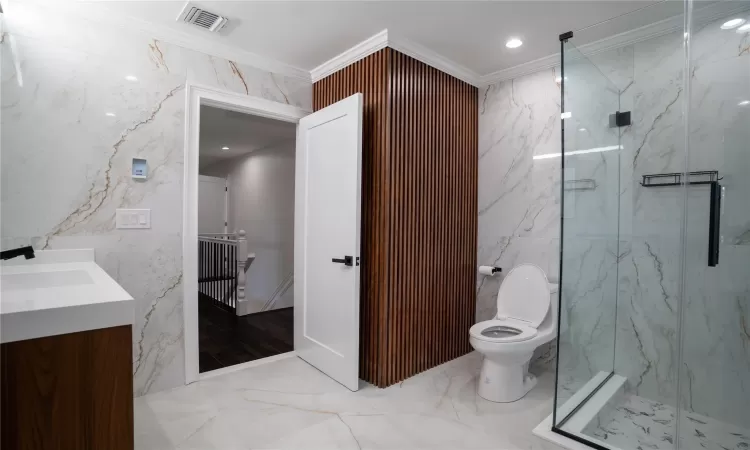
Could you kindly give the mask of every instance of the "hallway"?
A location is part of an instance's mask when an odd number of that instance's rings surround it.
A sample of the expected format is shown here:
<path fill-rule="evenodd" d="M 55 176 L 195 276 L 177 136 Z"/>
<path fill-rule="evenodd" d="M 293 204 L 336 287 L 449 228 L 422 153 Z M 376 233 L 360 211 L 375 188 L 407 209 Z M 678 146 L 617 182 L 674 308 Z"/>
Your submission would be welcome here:
<path fill-rule="evenodd" d="M 293 308 L 285 308 L 242 316 L 235 316 L 234 313 L 221 308 L 209 297 L 199 293 L 198 307 L 199 311 L 199 369 L 201 373 L 251 361 L 292 351 L 293 347 Z"/>

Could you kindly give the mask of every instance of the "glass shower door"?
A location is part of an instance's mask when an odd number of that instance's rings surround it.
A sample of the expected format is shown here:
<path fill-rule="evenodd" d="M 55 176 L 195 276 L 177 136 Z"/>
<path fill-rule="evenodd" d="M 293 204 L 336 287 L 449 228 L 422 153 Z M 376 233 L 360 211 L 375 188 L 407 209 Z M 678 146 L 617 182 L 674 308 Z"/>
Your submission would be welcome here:
<path fill-rule="evenodd" d="M 568 39 L 562 43 L 563 64 L 560 82 L 562 89 L 563 144 L 562 149 L 560 315 L 558 349 L 558 371 L 553 423 L 557 431 L 575 438 L 583 435 L 585 424 L 575 417 L 595 390 L 613 376 L 614 369 L 619 241 L 620 130 L 613 122 L 615 113 L 620 109 L 618 88 Z"/>
<path fill-rule="evenodd" d="M 745 8 L 706 23 L 697 21 L 691 30 L 691 58 L 690 101 L 687 142 L 689 171 L 717 171 L 719 180 L 713 188 L 716 195 L 712 205 L 712 187 L 708 185 L 688 185 L 687 192 L 682 327 L 680 336 L 682 345 L 680 372 L 679 425 L 680 448 L 750 449 L 750 145 L 750 28 L 739 23 L 750 23 L 750 6 L 745 2 Z"/>

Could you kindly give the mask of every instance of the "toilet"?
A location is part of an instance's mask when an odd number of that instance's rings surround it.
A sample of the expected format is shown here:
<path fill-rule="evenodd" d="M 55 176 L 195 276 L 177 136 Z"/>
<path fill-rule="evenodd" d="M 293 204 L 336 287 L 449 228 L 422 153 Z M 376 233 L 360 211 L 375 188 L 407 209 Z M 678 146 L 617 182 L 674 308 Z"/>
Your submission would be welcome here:
<path fill-rule="evenodd" d="M 558 306 L 557 297 L 557 284 L 549 284 L 544 271 L 534 264 L 521 264 L 512 269 L 506 276 L 499 289 L 497 299 L 497 313 L 494 319 L 475 324 L 470 330 L 470 344 L 484 357 L 478 382 L 477 390 L 479 396 L 492 402 L 511 402 L 521 399 L 536 385 L 536 378 L 527 371 L 534 349 L 556 338 Z"/>

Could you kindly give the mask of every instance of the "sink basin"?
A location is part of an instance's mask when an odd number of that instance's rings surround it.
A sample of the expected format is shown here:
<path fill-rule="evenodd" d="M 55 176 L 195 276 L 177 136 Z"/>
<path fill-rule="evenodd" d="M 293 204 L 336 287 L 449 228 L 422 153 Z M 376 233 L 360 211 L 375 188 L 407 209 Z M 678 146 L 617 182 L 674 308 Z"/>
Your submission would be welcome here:
<path fill-rule="evenodd" d="M 62 271 L 19 273 L 4 274 L 0 275 L 0 286 L 3 291 L 23 290 L 30 289 L 62 287 L 94 284 L 93 280 L 87 271 L 83 270 L 64 270 Z"/>
<path fill-rule="evenodd" d="M 4 344 L 19 341 L 121 326 L 131 326 L 134 322 L 134 311 L 133 298 L 95 262 L 95 253 L 93 249 L 65 249 L 61 250 L 38 250 L 35 258 L 28 260 L 17 258 L 0 262 L 0 343 Z"/>

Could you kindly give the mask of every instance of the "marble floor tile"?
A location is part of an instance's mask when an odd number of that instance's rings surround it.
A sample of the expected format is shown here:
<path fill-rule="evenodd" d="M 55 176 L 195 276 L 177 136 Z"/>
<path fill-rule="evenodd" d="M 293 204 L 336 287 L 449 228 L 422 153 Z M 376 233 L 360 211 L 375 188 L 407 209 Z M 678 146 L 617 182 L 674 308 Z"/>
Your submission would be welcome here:
<path fill-rule="evenodd" d="M 471 353 L 385 389 L 364 385 L 357 393 L 352 393 L 298 358 L 291 358 L 204 380 L 191 385 L 149 395 L 135 400 L 137 450 L 284 449 L 519 449 L 552 450 L 557 447 L 532 435 L 531 430 L 551 412 L 554 389 L 554 374 L 549 367 L 537 367 L 539 385 L 524 398 L 514 403 L 502 404 L 491 403 L 476 396 L 476 378 L 481 362 L 480 354 Z"/>
<path fill-rule="evenodd" d="M 675 448 L 674 437 L 676 430 L 675 407 L 634 395 L 628 395 L 616 407 L 611 409 L 606 418 L 601 418 L 599 424 L 593 423 L 583 430 L 583 434 L 595 437 L 622 450 L 638 449 L 671 450 Z M 681 448 L 688 449 L 725 450 L 736 450 L 750 449 L 750 430 L 745 429 L 694 413 L 685 413 L 680 420 Z"/>

